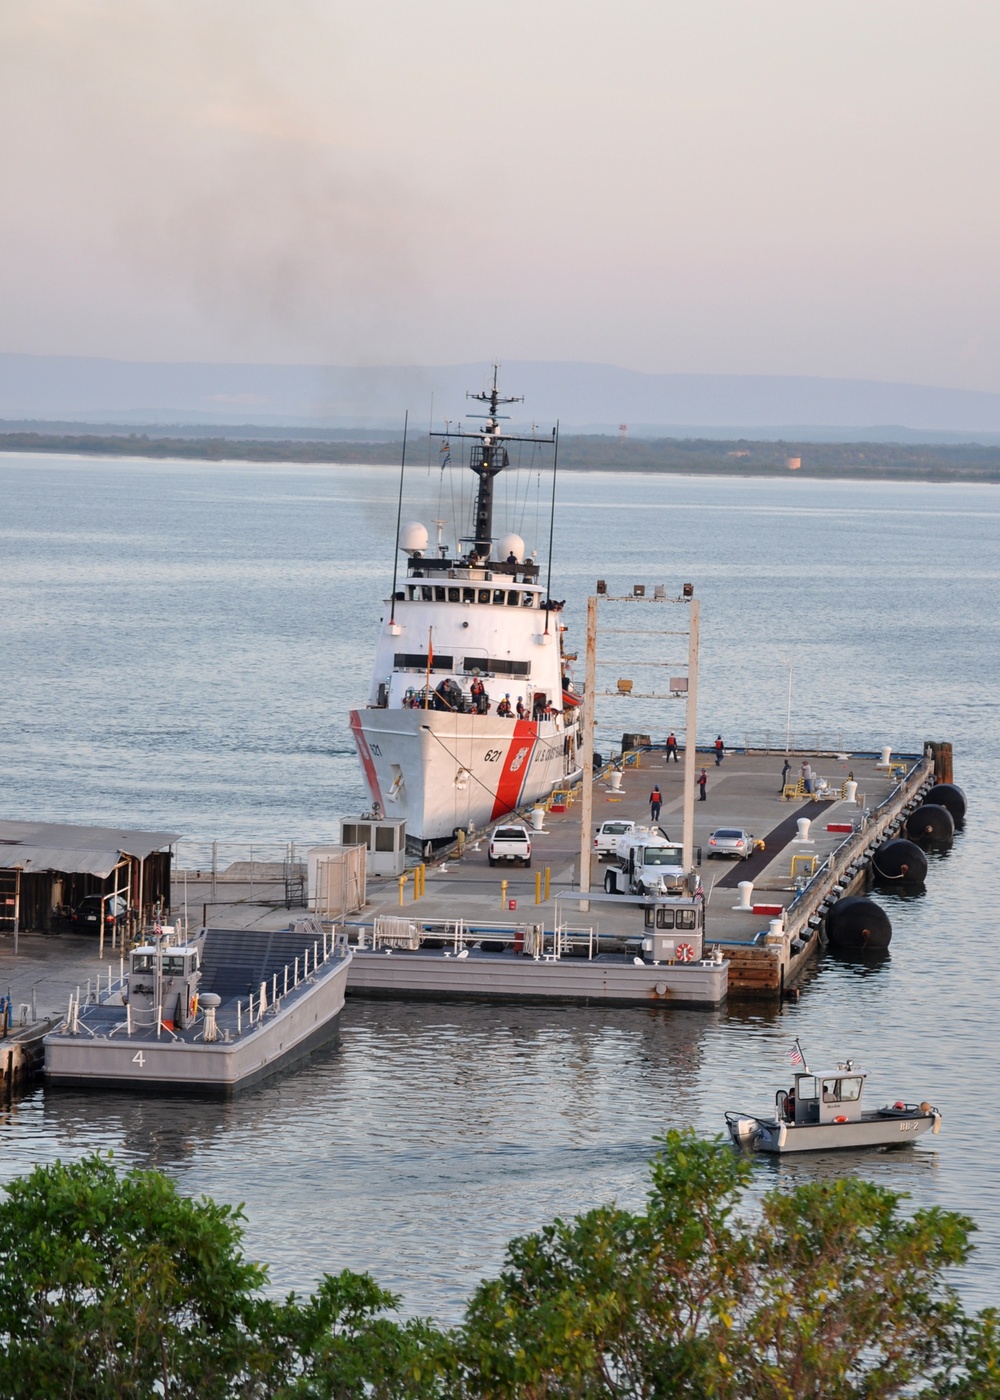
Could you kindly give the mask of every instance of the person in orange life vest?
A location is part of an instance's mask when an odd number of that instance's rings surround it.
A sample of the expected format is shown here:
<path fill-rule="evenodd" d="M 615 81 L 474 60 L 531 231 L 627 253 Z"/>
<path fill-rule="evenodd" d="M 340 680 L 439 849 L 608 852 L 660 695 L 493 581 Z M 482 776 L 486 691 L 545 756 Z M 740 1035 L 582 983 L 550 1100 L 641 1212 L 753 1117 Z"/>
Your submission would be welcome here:
<path fill-rule="evenodd" d="M 649 797 L 651 820 L 655 822 L 659 820 L 662 798 L 658 785 L 655 785 Z"/>
<path fill-rule="evenodd" d="M 527 711 L 525 706 L 521 697 L 519 696 L 516 702 L 516 715 L 519 720 L 525 720 L 527 717 Z"/>
<path fill-rule="evenodd" d="M 512 717 L 512 707 L 511 709 L 509 694 L 506 694 L 504 698 L 497 706 L 497 717 L 509 718 Z"/>
<path fill-rule="evenodd" d="M 666 758 L 665 760 L 668 764 L 672 755 L 675 763 L 679 763 L 678 755 L 677 740 L 672 730 L 666 740 Z"/>
<path fill-rule="evenodd" d="M 707 775 L 706 769 L 703 767 L 697 780 L 700 791 L 700 801 L 706 801 Z"/>
<path fill-rule="evenodd" d="M 724 756 L 724 743 L 720 734 L 717 738 L 714 745 L 716 762 L 716 766 L 720 766 Z"/>

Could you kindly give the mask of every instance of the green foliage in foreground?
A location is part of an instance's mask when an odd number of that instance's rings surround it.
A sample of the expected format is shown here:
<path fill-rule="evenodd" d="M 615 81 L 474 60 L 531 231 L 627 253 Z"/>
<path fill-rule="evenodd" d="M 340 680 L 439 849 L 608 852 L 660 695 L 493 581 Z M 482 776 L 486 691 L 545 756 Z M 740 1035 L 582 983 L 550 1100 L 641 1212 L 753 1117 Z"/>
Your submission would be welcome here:
<path fill-rule="evenodd" d="M 503 1272 L 475 1290 L 461 1327 L 446 1333 L 427 1321 L 400 1322 L 393 1314 L 398 1301 L 366 1275 L 327 1276 L 311 1298 L 265 1299 L 266 1270 L 243 1255 L 241 1212 L 208 1200 L 190 1201 L 158 1172 L 117 1173 L 106 1158 L 42 1167 L 10 1185 L 0 1213 L 0 1396 L 20 1400 L 103 1400 L 107 1397 L 268 1397 L 307 1400 L 438 1400 L 654 1400 L 658 1397 L 718 1397 L 722 1400 L 831 1400 L 918 1395 L 956 1400 L 1000 1400 L 1000 1314 L 966 1315 L 948 1281 L 948 1272 L 968 1260 L 972 1221 L 934 1208 L 903 1215 L 900 1195 L 851 1178 L 772 1191 L 752 1217 L 739 1214 L 752 1168 L 726 1146 L 671 1132 L 653 1162 L 646 1209 L 635 1213 L 607 1205 L 510 1243 Z"/>

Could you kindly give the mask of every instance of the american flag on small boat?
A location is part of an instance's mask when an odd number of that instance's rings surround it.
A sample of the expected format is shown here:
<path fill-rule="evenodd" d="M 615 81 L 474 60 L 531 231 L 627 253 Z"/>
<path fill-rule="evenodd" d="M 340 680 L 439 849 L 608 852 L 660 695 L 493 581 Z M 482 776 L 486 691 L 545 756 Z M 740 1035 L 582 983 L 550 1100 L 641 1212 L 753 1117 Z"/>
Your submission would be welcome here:
<path fill-rule="evenodd" d="M 805 1066 L 805 1060 L 797 1039 L 790 1048 L 789 1055 L 792 1067 Z"/>

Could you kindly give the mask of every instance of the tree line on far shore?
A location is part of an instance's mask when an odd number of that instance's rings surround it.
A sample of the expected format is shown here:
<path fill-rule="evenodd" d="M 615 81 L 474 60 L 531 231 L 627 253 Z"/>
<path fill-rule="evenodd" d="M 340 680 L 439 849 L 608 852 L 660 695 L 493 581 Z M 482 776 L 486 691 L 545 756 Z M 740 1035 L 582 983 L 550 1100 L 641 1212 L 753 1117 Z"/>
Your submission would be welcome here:
<path fill-rule="evenodd" d="M 972 1251 L 972 1220 L 937 1208 L 906 1211 L 903 1196 L 852 1176 L 770 1190 L 752 1211 L 745 1200 L 754 1167 L 729 1146 L 684 1132 L 668 1132 L 651 1164 L 648 1197 L 641 1211 L 606 1205 L 511 1242 L 501 1272 L 475 1289 L 460 1325 L 447 1330 L 426 1319 L 401 1319 L 395 1298 L 366 1274 L 326 1275 L 312 1296 L 266 1297 L 267 1270 L 242 1252 L 242 1211 L 206 1199 L 188 1200 L 158 1171 L 117 1172 L 109 1156 L 48 1165 L 10 1183 L 0 1209 L 0 1395 L 15 1400 L 273 1397 L 277 1400 L 646 1400 L 684 1396 L 694 1400 L 875 1400 L 902 1395 L 938 1400 L 989 1400 L 1000 1395 L 1000 1313 L 965 1311 L 953 1283 Z"/>
<path fill-rule="evenodd" d="M 559 445 L 559 470 L 758 476 L 791 475 L 828 478 L 1000 482 L 1000 446 L 976 444 L 824 443 L 739 440 L 618 438 L 596 435 L 563 435 Z M 400 465 L 402 440 L 327 441 L 259 439 L 230 436 L 178 437 L 131 434 L 0 432 L 0 452 L 65 454 L 313 464 Z M 440 461 L 440 441 L 420 434 L 408 440 L 407 460 L 413 467 Z M 551 451 L 533 456 L 537 449 L 511 444 L 512 465 L 530 469 L 551 464 Z"/>

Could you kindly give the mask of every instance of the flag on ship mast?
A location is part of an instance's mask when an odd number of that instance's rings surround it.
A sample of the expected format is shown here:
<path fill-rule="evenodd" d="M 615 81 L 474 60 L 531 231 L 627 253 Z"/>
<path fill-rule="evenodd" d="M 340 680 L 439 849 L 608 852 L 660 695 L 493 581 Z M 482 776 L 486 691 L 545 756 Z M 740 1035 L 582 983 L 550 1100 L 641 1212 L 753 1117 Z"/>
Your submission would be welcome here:
<path fill-rule="evenodd" d="M 797 1037 L 789 1051 L 790 1062 L 793 1068 L 801 1067 L 807 1070 L 808 1068 Z"/>

